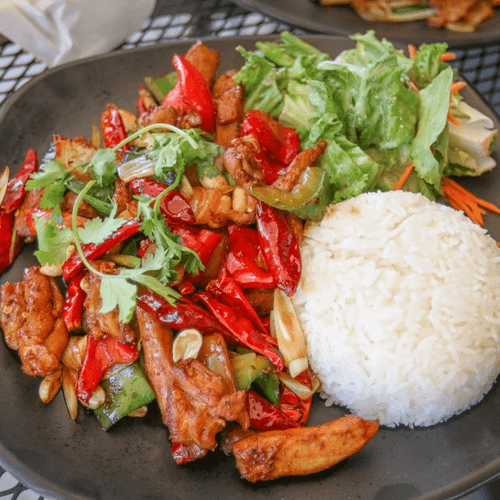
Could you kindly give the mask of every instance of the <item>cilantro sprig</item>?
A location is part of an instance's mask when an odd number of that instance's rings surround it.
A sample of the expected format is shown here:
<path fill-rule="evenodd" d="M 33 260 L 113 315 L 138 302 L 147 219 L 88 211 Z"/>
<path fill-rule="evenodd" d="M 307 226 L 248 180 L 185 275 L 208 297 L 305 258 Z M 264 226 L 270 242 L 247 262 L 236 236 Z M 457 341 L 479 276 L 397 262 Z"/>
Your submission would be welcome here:
<path fill-rule="evenodd" d="M 170 287 L 165 285 L 151 274 L 160 270 L 166 264 L 166 255 L 161 249 L 157 249 L 154 255 L 143 260 L 143 264 L 140 268 L 129 269 L 121 268 L 118 274 L 105 274 L 95 269 L 85 256 L 82 247 L 82 243 L 77 225 L 77 216 L 78 208 L 86 193 L 97 181 L 91 180 L 77 197 L 73 208 L 72 219 L 72 230 L 75 247 L 86 268 L 101 278 L 100 294 L 102 304 L 100 312 L 105 313 L 118 307 L 120 322 L 127 323 L 131 321 L 136 305 L 137 291 L 139 283 L 146 286 L 172 304 L 179 298 L 180 294 Z"/>

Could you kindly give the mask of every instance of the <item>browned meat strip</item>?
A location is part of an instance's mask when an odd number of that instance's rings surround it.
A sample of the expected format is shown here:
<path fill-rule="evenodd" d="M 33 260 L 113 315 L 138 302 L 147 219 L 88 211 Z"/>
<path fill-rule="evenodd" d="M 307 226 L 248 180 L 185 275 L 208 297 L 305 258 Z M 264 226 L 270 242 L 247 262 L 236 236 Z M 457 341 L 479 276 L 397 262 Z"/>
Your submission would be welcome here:
<path fill-rule="evenodd" d="M 315 164 L 323 153 L 326 147 L 326 141 L 320 140 L 314 148 L 307 149 L 299 153 L 290 164 L 278 178 L 273 185 L 281 189 L 289 191 L 296 185 L 301 174 L 306 168 Z"/>
<path fill-rule="evenodd" d="M 22 370 L 27 374 L 33 376 L 44 376 L 56 369 L 59 365 L 62 354 L 67 345 L 69 338 L 62 316 L 63 297 L 54 278 L 43 275 L 37 265 L 26 269 L 22 281 L 14 285 L 6 283 L 0 287 L 0 326 L 4 332 L 7 344 L 13 349 L 18 350 L 22 364 Z"/>
<path fill-rule="evenodd" d="M 230 148 L 232 140 L 237 138 L 239 133 L 239 129 L 244 116 L 245 94 L 242 86 L 232 79 L 236 71 L 230 71 L 220 76 L 215 82 L 213 90 L 213 97 L 215 102 L 216 112 L 215 142 L 220 145 L 226 148 Z"/>
<path fill-rule="evenodd" d="M 179 362 L 174 364 L 172 358 L 173 335 L 171 330 L 160 322 L 150 313 L 138 308 L 136 313 L 143 347 L 146 373 L 155 393 L 164 422 L 170 430 L 170 439 L 175 442 L 190 446 L 196 445 L 203 449 L 211 450 L 216 447 L 215 435 L 224 428 L 227 420 L 237 420 L 245 409 L 245 391 L 228 394 L 227 384 L 222 377 L 213 373 L 201 363 L 193 359 Z"/>
<path fill-rule="evenodd" d="M 220 63 L 220 54 L 215 50 L 208 48 L 201 40 L 192 46 L 191 47 L 186 54 L 186 58 L 202 75 L 207 83 L 209 89 L 211 89 L 216 72 Z"/>
<path fill-rule="evenodd" d="M 224 165 L 227 171 L 232 175 L 236 182 L 245 186 L 264 181 L 264 175 L 257 160 L 254 158 L 254 154 L 259 151 L 260 147 L 257 140 L 251 136 L 246 136 L 234 140 L 231 147 L 224 153 Z"/>
<path fill-rule="evenodd" d="M 360 450 L 373 436 L 378 429 L 379 423 L 375 421 L 366 421 L 354 415 L 350 415 L 318 426 L 296 428 L 278 431 L 269 431 L 256 434 L 233 443 L 232 451 L 236 459 L 237 466 L 242 476 L 250 482 L 254 482 L 288 476 L 306 475 L 321 471 L 330 467 Z"/>
<path fill-rule="evenodd" d="M 93 273 L 88 273 L 88 280 L 89 286 L 86 299 L 84 304 L 86 317 L 86 322 L 90 332 L 95 339 L 108 335 L 121 342 L 131 343 L 135 341 L 137 336 L 133 328 L 128 324 L 121 323 L 118 318 L 119 313 L 117 308 L 109 312 L 102 314 L 100 311 L 102 304 L 100 293 L 101 278 L 97 275 Z M 112 262 L 106 261 L 93 261 L 92 266 L 97 270 L 106 274 L 115 274 L 117 273 Z"/>
<path fill-rule="evenodd" d="M 113 197 L 114 200 L 117 204 L 117 213 L 120 214 L 128 209 L 128 205 L 133 201 L 133 196 L 128 184 L 125 184 L 119 177 L 115 183 L 115 187 Z"/>

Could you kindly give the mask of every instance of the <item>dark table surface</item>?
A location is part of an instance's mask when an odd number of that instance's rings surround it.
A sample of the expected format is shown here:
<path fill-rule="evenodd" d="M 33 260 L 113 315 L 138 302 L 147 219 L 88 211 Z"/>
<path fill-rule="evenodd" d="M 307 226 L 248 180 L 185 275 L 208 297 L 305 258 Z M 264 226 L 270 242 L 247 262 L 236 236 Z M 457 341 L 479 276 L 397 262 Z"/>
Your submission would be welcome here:
<path fill-rule="evenodd" d="M 225 37 L 276 34 L 287 29 L 296 34 L 308 34 L 313 32 L 295 26 L 289 25 L 256 12 L 247 11 L 228 0 L 158 0 L 150 19 L 146 22 L 141 30 L 133 34 L 120 46 L 115 50 L 123 50 L 146 45 L 165 43 L 173 41 L 213 37 Z M 495 43 L 478 47 L 466 47 L 453 50 L 457 57 L 452 63 L 469 83 L 474 86 L 489 106 L 500 116 L 500 40 Z M 34 76 L 42 73 L 47 69 L 46 65 L 32 55 L 26 52 L 18 45 L 7 40 L 0 35 L 0 115 L 2 104 L 21 87 Z M 12 500 L 50 500 L 25 487 L 0 467 L 0 498 L 8 498 Z M 464 498 L 468 500 L 483 500 L 500 499 L 500 481 L 495 481 Z"/>

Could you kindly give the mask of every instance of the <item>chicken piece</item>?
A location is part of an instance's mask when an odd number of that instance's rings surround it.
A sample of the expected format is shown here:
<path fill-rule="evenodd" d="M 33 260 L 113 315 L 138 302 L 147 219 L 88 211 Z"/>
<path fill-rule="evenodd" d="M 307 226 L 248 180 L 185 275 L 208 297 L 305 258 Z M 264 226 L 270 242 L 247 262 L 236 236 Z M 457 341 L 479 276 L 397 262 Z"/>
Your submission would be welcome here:
<path fill-rule="evenodd" d="M 150 110 L 144 113 L 139 117 L 139 121 L 143 127 L 156 123 L 163 123 L 172 125 L 176 125 L 179 114 L 178 110 L 172 106 L 165 104 L 167 105 L 161 105 Z"/>
<path fill-rule="evenodd" d="M 225 73 L 218 78 L 215 83 L 213 89 L 213 96 L 215 104 L 216 114 L 216 120 L 214 140 L 218 144 L 226 148 L 230 148 L 232 140 L 237 138 L 239 133 L 239 129 L 244 117 L 245 95 L 243 87 L 232 79 L 236 71 L 233 70 Z"/>
<path fill-rule="evenodd" d="M 100 215 L 98 211 L 90 205 L 84 200 L 82 200 L 78 208 L 78 215 L 85 218 L 90 219 L 97 217 Z M 62 212 L 66 212 L 71 213 L 73 209 L 74 204 L 78 195 L 68 190 L 65 194 L 61 203 L 61 208 Z"/>
<path fill-rule="evenodd" d="M 185 57 L 201 74 L 205 80 L 209 89 L 212 88 L 214 78 L 220 63 L 220 54 L 215 50 L 209 48 L 201 41 L 199 41 L 191 46 Z"/>
<path fill-rule="evenodd" d="M 320 140 L 316 146 L 305 150 L 301 152 L 295 157 L 287 168 L 280 174 L 278 178 L 273 184 L 274 186 L 284 190 L 289 191 L 296 185 L 301 174 L 307 167 L 315 165 L 319 158 L 323 153 L 326 148 L 326 141 Z"/>
<path fill-rule="evenodd" d="M 119 342 L 128 343 L 135 343 L 137 335 L 134 329 L 128 324 L 121 323 L 118 318 L 119 313 L 117 308 L 104 314 L 100 312 L 102 306 L 102 302 L 100 294 L 101 278 L 97 275 L 93 273 L 89 273 L 88 280 L 89 285 L 86 298 L 84 304 L 87 325 L 89 329 L 89 333 L 96 339 L 109 335 Z M 113 262 L 101 260 L 92 262 L 92 266 L 101 273 L 110 274 L 118 274 Z"/>
<path fill-rule="evenodd" d="M 39 207 L 41 199 L 43 195 L 43 189 L 36 189 L 34 190 L 27 191 L 23 201 L 19 209 L 15 212 L 14 221 L 14 226 L 17 236 L 23 239 L 27 243 L 34 241 L 36 237 L 36 233 L 33 221 L 32 212 L 34 207 Z"/>
<path fill-rule="evenodd" d="M 83 182 L 87 182 L 91 180 L 91 174 L 78 167 L 78 165 L 82 165 L 90 161 L 95 155 L 97 150 L 92 144 L 92 143 L 83 136 L 79 136 L 72 139 L 67 138 L 56 134 L 53 138 L 55 149 L 55 160 L 59 161 L 64 165 L 66 169 L 71 170 L 75 177 Z"/>
<path fill-rule="evenodd" d="M 312 474 L 326 469 L 345 459 L 360 450 L 373 436 L 379 428 L 379 423 L 375 421 L 366 421 L 354 415 L 349 415 L 333 421 L 317 426 L 296 428 L 284 430 L 262 432 L 240 440 L 232 444 L 232 451 L 236 459 L 237 467 L 244 478 L 251 482 L 275 479 L 280 477 Z"/>
<path fill-rule="evenodd" d="M 232 175 L 236 182 L 244 187 L 264 181 L 264 175 L 257 160 L 254 158 L 254 154 L 258 152 L 260 148 L 258 141 L 252 136 L 247 136 L 233 140 L 231 147 L 224 153 L 224 165 L 227 171 Z"/>
<path fill-rule="evenodd" d="M 115 187 L 114 191 L 113 198 L 117 205 L 117 214 L 119 215 L 128 210 L 129 206 L 133 201 L 133 197 L 132 192 L 128 184 L 124 183 L 119 177 L 115 183 Z"/>
<path fill-rule="evenodd" d="M 162 324 L 150 313 L 138 308 L 136 312 L 144 354 L 146 374 L 156 395 L 164 423 L 170 429 L 170 438 L 173 442 L 191 446 L 195 445 L 203 449 L 211 450 L 216 447 L 216 434 L 224 428 L 227 420 L 237 420 L 245 409 L 245 390 L 229 394 L 227 385 L 222 377 L 212 372 L 194 358 L 173 364 L 172 354 L 173 334 L 169 328 Z"/>
<path fill-rule="evenodd" d="M 22 281 L 14 285 L 8 282 L 0 287 L 0 326 L 4 332 L 7 344 L 10 348 L 18 351 L 22 364 L 22 369 L 27 375 L 43 377 L 59 367 L 61 358 L 69 340 L 69 336 L 62 317 L 63 297 L 54 278 L 42 275 L 38 266 L 26 268 Z"/>
<path fill-rule="evenodd" d="M 203 122 L 202 118 L 199 114 L 192 110 L 185 112 L 181 109 L 179 112 L 179 116 L 176 125 L 182 129 L 201 128 Z"/>

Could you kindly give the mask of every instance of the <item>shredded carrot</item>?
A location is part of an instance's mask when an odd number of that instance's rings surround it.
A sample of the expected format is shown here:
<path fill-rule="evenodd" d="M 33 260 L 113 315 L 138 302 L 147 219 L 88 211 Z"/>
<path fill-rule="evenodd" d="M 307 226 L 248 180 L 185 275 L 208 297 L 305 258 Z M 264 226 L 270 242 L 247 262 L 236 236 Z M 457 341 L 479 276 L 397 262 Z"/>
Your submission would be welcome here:
<path fill-rule="evenodd" d="M 416 47 L 414 45 L 410 44 L 408 44 L 408 49 L 409 57 L 410 59 L 414 59 L 416 57 L 417 51 Z"/>
<path fill-rule="evenodd" d="M 440 56 L 440 60 L 444 62 L 456 59 L 456 55 L 454 53 L 450 52 L 445 52 Z"/>
<path fill-rule="evenodd" d="M 461 123 L 450 113 L 452 112 L 448 112 L 447 118 L 449 122 L 456 126 L 461 126 Z"/>
<path fill-rule="evenodd" d="M 457 81 L 459 82 L 452 82 L 451 87 L 450 89 L 452 94 L 456 94 L 461 90 L 467 86 L 467 83 L 462 81 Z"/>
<path fill-rule="evenodd" d="M 393 188 L 393 190 L 397 190 L 401 189 L 414 169 L 414 165 L 410 162 L 406 167 L 405 169 L 396 183 Z"/>
<path fill-rule="evenodd" d="M 457 210 L 461 210 L 474 222 L 481 226 L 484 226 L 484 216 L 487 212 L 487 210 L 500 215 L 500 208 L 495 205 L 476 196 L 461 186 L 456 182 L 446 177 L 442 177 L 442 188 L 446 199 L 451 206 Z"/>

